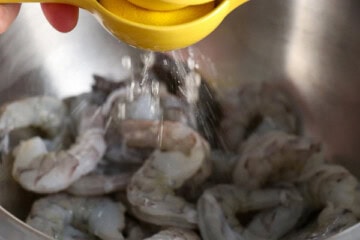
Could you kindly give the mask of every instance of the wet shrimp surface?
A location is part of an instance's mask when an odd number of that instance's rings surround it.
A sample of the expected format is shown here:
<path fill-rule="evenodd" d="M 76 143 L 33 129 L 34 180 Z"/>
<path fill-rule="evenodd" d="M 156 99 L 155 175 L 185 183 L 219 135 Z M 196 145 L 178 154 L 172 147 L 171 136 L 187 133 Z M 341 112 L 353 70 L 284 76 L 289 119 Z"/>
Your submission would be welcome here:
<path fill-rule="evenodd" d="M 133 74 L 127 79 L 117 80 L 95 75 L 92 91 L 65 99 L 58 99 L 54 97 L 36 96 L 4 104 L 0 110 L 1 157 L 13 159 L 12 175 L 19 187 L 38 196 L 25 220 L 27 224 L 56 239 L 81 240 L 89 239 L 116 240 L 286 240 L 315 240 L 325 239 L 357 223 L 360 217 L 360 190 L 358 180 L 346 168 L 332 163 L 324 156 L 322 144 L 302 134 L 300 126 L 301 120 L 287 95 L 274 84 L 257 82 L 243 84 L 227 93 L 219 95 L 201 75 L 193 61 L 184 61 L 159 53 L 147 53 L 142 56 L 142 64 L 133 69 Z M 16 142 L 11 138 L 16 131 Z"/>

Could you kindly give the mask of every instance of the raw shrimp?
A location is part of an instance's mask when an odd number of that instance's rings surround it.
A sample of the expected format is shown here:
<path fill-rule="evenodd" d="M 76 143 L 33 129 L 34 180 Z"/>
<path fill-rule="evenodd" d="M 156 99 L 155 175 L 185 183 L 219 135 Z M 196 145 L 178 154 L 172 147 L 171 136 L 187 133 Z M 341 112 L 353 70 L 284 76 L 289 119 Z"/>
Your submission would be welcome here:
<path fill-rule="evenodd" d="M 130 85 L 123 88 L 119 88 L 111 93 L 102 107 L 102 114 L 109 117 L 111 121 L 119 122 L 123 119 L 141 119 L 156 120 L 160 119 L 160 102 L 158 94 L 158 89 L 156 81 L 152 81 L 152 85 L 148 84 L 149 85 L 140 86 L 140 83 L 133 81 Z"/>
<path fill-rule="evenodd" d="M 211 161 L 208 157 L 203 162 L 202 166 L 199 169 L 193 176 L 184 182 L 181 188 L 176 191 L 177 195 L 181 195 L 182 196 L 187 200 L 191 202 L 196 202 L 198 198 L 199 198 L 204 190 L 208 187 L 209 187 L 209 181 L 208 181 L 211 176 L 213 172 L 213 166 Z"/>
<path fill-rule="evenodd" d="M 331 164 L 324 161 L 322 154 L 318 154 L 310 158 L 296 182 L 296 184 L 302 194 L 309 204 L 316 209 L 320 209 L 325 208 L 324 211 L 330 206 L 336 209 L 344 209 L 352 212 L 356 217 L 360 218 L 360 199 L 359 182 L 347 169 L 339 165 Z"/>
<path fill-rule="evenodd" d="M 41 129 L 51 137 L 57 134 L 61 126 L 66 114 L 66 106 L 62 101 L 56 98 L 45 96 L 39 97 L 31 97 L 9 103 L 1 107 L 0 112 L 0 135 L 2 143 L 1 150 L 7 152 L 8 150 L 8 133 L 17 128 L 32 127 L 36 127 Z"/>
<path fill-rule="evenodd" d="M 57 194 L 51 196 L 45 197 L 38 200 L 33 204 L 31 211 L 26 221 L 26 223 L 44 233 L 56 239 L 78 240 L 79 239 L 95 239 L 96 236 L 103 240 L 124 240 L 121 232 L 125 226 L 125 207 L 119 202 L 115 202 L 107 198 L 84 198 L 74 197 L 64 194 Z"/>
<path fill-rule="evenodd" d="M 139 164 L 113 163 L 108 161 L 104 161 L 99 163 L 95 170 L 88 174 L 82 177 L 71 185 L 66 191 L 72 195 L 81 196 L 99 196 L 119 191 L 125 190 L 128 183 L 129 183 L 130 179 L 133 174 L 141 165 Z"/>
<path fill-rule="evenodd" d="M 197 221 L 197 215 L 195 207 L 179 196 L 175 195 L 174 190 L 179 188 L 201 168 L 210 151 L 208 143 L 196 132 L 192 129 L 180 123 L 166 121 L 162 122 L 156 121 L 124 120 L 121 125 L 123 137 L 129 146 L 142 147 L 155 147 L 157 148 L 140 169 L 135 173 L 130 182 L 127 189 L 127 197 L 133 209 L 132 210 L 137 217 L 152 224 L 195 228 Z"/>
<path fill-rule="evenodd" d="M 287 239 L 296 240 L 324 240 L 337 233 L 341 232 L 346 229 L 356 224 L 358 220 L 352 212 L 342 209 L 336 209 L 330 205 L 325 209 L 323 210 L 318 219 L 308 224 L 300 230 L 295 231 L 289 234 L 282 238 L 282 240 L 289 240 Z"/>
<path fill-rule="evenodd" d="M 144 160 L 148 158 L 154 149 L 152 148 L 134 148 L 127 145 L 123 138 L 120 130 L 118 125 L 112 122 L 107 126 L 107 130 L 105 134 L 105 138 L 107 145 L 107 149 L 105 155 L 106 160 L 113 162 L 120 163 L 139 164 L 143 164 Z"/>
<path fill-rule="evenodd" d="M 307 204 L 312 208 L 317 210 L 326 209 L 331 205 L 336 209 L 343 209 L 352 212 L 355 216 L 360 218 L 360 192 L 358 188 L 359 184 L 358 180 L 346 169 L 339 165 L 331 164 L 326 162 L 320 148 L 303 137 L 294 136 L 279 132 L 272 132 L 265 135 L 254 137 L 245 144 L 242 156 L 234 173 L 235 182 L 240 186 L 251 189 L 265 187 L 270 184 L 280 184 L 284 182 L 295 184 L 299 190 Z"/>
<path fill-rule="evenodd" d="M 251 82 L 243 86 L 238 90 L 227 93 L 225 93 L 222 102 L 224 117 L 220 125 L 220 130 L 227 147 L 231 150 L 237 151 L 242 142 L 245 140 L 255 132 L 265 132 L 271 130 L 280 130 L 289 133 L 296 133 L 298 130 L 298 120 L 289 103 L 289 101 L 282 92 L 266 83 L 255 83 Z"/>
<path fill-rule="evenodd" d="M 160 104 L 163 112 L 162 116 L 164 120 L 171 121 L 180 122 L 189 126 L 195 129 L 197 129 L 197 124 L 195 115 L 193 110 L 190 105 L 181 99 L 176 96 L 164 91 L 164 92 L 161 93 L 160 98 Z"/>
<path fill-rule="evenodd" d="M 207 189 L 198 201 L 199 226 L 201 234 L 204 240 L 217 240 L 221 239 L 234 240 L 268 240 L 277 239 L 291 230 L 297 223 L 304 209 L 304 205 L 300 194 L 294 189 L 289 190 L 279 189 L 246 190 L 230 185 L 218 185 L 212 188 Z M 262 212 L 256 214 L 245 229 L 236 217 L 237 212 L 247 213 L 256 210 L 262 210 Z"/>
<path fill-rule="evenodd" d="M 315 205 L 316 208 L 323 207 L 330 201 L 337 207 L 341 206 L 353 212 L 360 217 L 360 191 L 357 190 L 358 182 L 356 178 L 350 174 L 348 170 L 341 166 L 333 164 L 326 163 L 320 150 L 320 146 L 303 137 L 294 136 L 281 132 L 271 132 L 264 135 L 254 137 L 247 142 L 244 146 L 241 158 L 234 172 L 234 180 L 237 185 L 247 188 L 257 188 L 266 186 L 266 184 L 277 183 L 284 181 L 297 184 L 305 198 L 308 199 L 309 204 Z"/>
<path fill-rule="evenodd" d="M 144 239 L 145 240 L 200 240 L 199 236 L 195 233 L 189 230 L 177 228 L 171 228 L 160 231 L 159 233 L 158 233 L 148 238 Z"/>
<path fill-rule="evenodd" d="M 106 145 L 104 138 L 103 119 L 100 114 L 96 114 L 97 108 L 93 106 L 84 109 L 77 129 L 79 134 L 75 142 L 68 150 L 64 150 L 57 152 L 48 152 L 44 142 L 41 138 L 35 137 L 20 143 L 13 152 L 15 159 L 12 175 L 25 189 L 39 193 L 48 193 L 57 192 L 65 189 L 82 176 L 90 172 L 94 169 L 105 153 Z"/>
<path fill-rule="evenodd" d="M 241 156 L 236 165 L 233 175 L 234 182 L 239 186 L 252 189 L 260 187 L 267 183 L 274 182 L 282 180 L 289 181 L 297 179 L 308 160 L 313 154 L 319 151 L 320 146 L 306 138 L 288 134 L 283 132 L 273 131 L 262 135 L 256 135 L 249 139 L 242 147 Z"/>
<path fill-rule="evenodd" d="M 45 96 L 39 97 L 32 97 L 21 100 L 16 101 L 5 105 L 1 108 L 0 119 L 0 129 L 1 133 L 7 133 L 17 128 L 28 127 L 37 127 L 52 135 L 57 134 L 58 129 L 61 125 L 66 113 L 66 107 L 64 103 L 59 99 L 51 97 Z"/>

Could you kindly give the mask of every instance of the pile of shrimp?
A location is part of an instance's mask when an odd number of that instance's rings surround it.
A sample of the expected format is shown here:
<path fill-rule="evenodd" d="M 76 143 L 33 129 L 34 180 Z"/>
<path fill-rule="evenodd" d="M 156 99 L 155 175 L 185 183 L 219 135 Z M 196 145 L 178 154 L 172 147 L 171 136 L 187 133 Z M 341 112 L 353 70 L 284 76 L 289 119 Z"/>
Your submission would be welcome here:
<path fill-rule="evenodd" d="M 1 149 L 3 156 L 11 156 L 14 160 L 12 175 L 21 187 L 38 195 L 25 222 L 34 228 L 56 239 L 151 240 L 236 240 L 323 239 L 357 223 L 360 216 L 360 197 L 357 179 L 344 167 L 330 163 L 323 154 L 321 144 L 301 134 L 301 129 L 299 117 L 287 95 L 278 88 L 268 83 L 247 83 L 219 97 L 196 70 L 188 68 L 185 64 L 180 65 L 167 55 L 154 54 L 146 76 L 136 73 L 131 79 L 118 82 L 95 75 L 92 91 L 65 99 L 46 96 L 36 96 L 15 101 L 2 106 L 0 114 Z M 12 140 L 14 130 L 24 132 L 17 141 Z"/>

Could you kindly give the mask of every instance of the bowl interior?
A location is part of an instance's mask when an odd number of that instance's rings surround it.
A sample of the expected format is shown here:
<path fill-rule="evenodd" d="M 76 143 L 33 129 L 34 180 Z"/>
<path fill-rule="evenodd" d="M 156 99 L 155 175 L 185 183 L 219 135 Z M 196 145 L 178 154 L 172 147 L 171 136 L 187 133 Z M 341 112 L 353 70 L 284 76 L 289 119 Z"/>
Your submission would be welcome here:
<path fill-rule="evenodd" d="M 360 43 L 360 29 L 358 25 L 360 18 L 356 11 L 360 6 L 360 2 L 356 0 L 319 0 L 315 2 L 310 0 L 281 1 L 253 0 L 229 15 L 216 31 L 193 47 L 179 51 L 184 55 L 193 54 L 203 74 L 221 94 L 224 89 L 233 88 L 247 81 L 271 81 L 279 83 L 292 95 L 291 99 L 302 114 L 305 129 L 309 134 L 325 143 L 327 153 L 333 160 L 343 164 L 360 178 L 360 153 L 358 146 L 360 139 L 360 99 L 358 94 L 360 87 Z M 57 96 L 62 98 L 89 91 L 93 80 L 92 75 L 97 74 L 116 79 L 125 79 L 129 74 L 123 63 L 129 58 L 137 60 L 142 51 L 130 47 L 109 35 L 90 14 L 81 11 L 79 25 L 73 32 L 66 34 L 59 33 L 52 29 L 41 14 L 38 4 L 24 4 L 20 15 L 8 33 L 0 36 L 0 103 L 23 97 L 44 94 Z M 0 171 L 0 189 L 6 189 L 0 196 L 0 205 L 19 218 L 23 220 L 33 198 L 31 195 L 24 198 L 16 197 L 25 193 L 9 180 L 9 166 L 1 166 Z"/>

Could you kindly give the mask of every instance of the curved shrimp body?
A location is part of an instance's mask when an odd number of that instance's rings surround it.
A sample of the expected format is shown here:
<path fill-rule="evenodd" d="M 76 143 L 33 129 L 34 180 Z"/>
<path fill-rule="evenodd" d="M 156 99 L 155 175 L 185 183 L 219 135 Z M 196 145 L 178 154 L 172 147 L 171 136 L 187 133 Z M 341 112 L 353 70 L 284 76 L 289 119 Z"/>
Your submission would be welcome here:
<path fill-rule="evenodd" d="M 285 234 L 296 225 L 303 211 L 304 206 L 300 195 L 294 190 L 273 189 L 255 190 L 246 190 L 230 185 L 219 185 L 206 190 L 198 201 L 199 226 L 201 234 L 204 240 L 232 239 L 237 240 L 265 240 L 277 239 Z M 242 226 L 236 216 L 237 212 L 245 213 L 257 210 L 262 210 L 262 212 L 256 214 L 246 228 Z"/>
<path fill-rule="evenodd" d="M 45 132 L 53 135 L 57 133 L 58 129 L 61 125 L 66 113 L 66 107 L 64 103 L 59 99 L 51 97 L 45 96 L 39 97 L 32 97 L 10 103 L 3 106 L 0 111 L 0 132 L 7 133 L 17 128 L 27 127 L 31 126 L 38 127 L 44 130 Z"/>
<path fill-rule="evenodd" d="M 70 240 L 85 239 L 95 239 L 96 236 L 104 240 L 122 240 L 124 239 L 121 233 L 125 226 L 125 215 L 124 217 L 125 207 L 119 202 L 114 202 L 106 198 L 84 198 L 74 197 L 64 194 L 58 194 L 38 199 L 33 205 L 30 214 L 27 219 L 26 223 L 44 233 L 56 239 L 66 239 Z"/>
<path fill-rule="evenodd" d="M 160 104 L 163 112 L 162 116 L 164 120 L 180 122 L 189 126 L 195 129 L 197 129 L 197 125 L 196 118 L 194 114 L 194 111 L 191 111 L 191 106 L 182 99 L 181 99 L 175 95 L 173 95 L 169 93 L 165 90 L 164 89 L 162 93 L 161 91 L 160 100 Z"/>
<path fill-rule="evenodd" d="M 287 239 L 296 240 L 324 240 L 328 239 L 335 234 L 339 233 L 348 228 L 358 223 L 358 219 L 354 215 L 353 213 L 343 209 L 338 208 L 334 208 L 334 206 L 329 206 L 321 212 L 320 216 L 314 221 L 306 225 L 303 229 L 296 231 L 291 232 L 282 238 L 282 240 L 289 240 Z"/>
<path fill-rule="evenodd" d="M 124 163 L 133 164 L 137 164 L 141 165 L 144 161 L 152 152 L 154 148 L 134 148 L 127 146 L 127 145 L 123 138 L 118 124 L 114 124 L 114 121 L 108 125 L 106 129 L 105 138 L 107 145 L 107 149 L 104 158 L 109 162 L 124 164 Z"/>
<path fill-rule="evenodd" d="M 103 120 L 100 114 L 96 114 L 96 108 L 89 107 L 83 113 L 78 128 L 79 135 L 74 143 L 68 150 L 64 150 L 57 152 L 48 152 L 44 142 L 40 137 L 35 137 L 20 143 L 13 152 L 15 159 L 14 165 L 12 173 L 14 178 L 19 182 L 21 186 L 28 190 L 39 193 L 51 193 L 60 191 L 65 189 L 82 176 L 93 170 L 101 159 L 105 152 L 106 146 L 104 138 Z"/>
<path fill-rule="evenodd" d="M 283 132 L 273 131 L 262 135 L 254 136 L 247 141 L 243 146 L 240 158 L 236 165 L 233 175 L 234 182 L 238 185 L 247 188 L 257 188 L 273 180 L 273 182 L 282 180 L 289 181 L 295 181 L 303 170 L 310 156 L 319 151 L 319 145 L 307 139 L 285 133 Z"/>
<path fill-rule="evenodd" d="M 296 183 L 304 197 L 310 203 L 317 208 L 325 208 L 331 206 L 337 209 L 345 209 L 352 212 L 355 216 L 360 218 L 360 192 L 358 188 L 359 184 L 358 180 L 345 168 L 338 165 L 321 162 L 317 162 L 314 158 L 309 161 L 308 165 L 300 176 Z"/>
<path fill-rule="evenodd" d="M 220 125 L 220 128 L 227 146 L 230 149 L 236 151 L 245 139 L 255 133 L 266 132 L 270 130 L 279 130 L 290 133 L 294 133 L 298 131 L 297 118 L 291 107 L 287 98 L 282 92 L 266 83 L 254 83 L 252 82 L 242 86 L 238 91 L 226 93 L 225 98 L 222 102 L 224 114 L 223 120 Z"/>
<path fill-rule="evenodd" d="M 179 123 L 166 121 L 162 122 L 154 121 L 127 120 L 122 122 L 121 129 L 124 138 L 128 145 L 136 147 L 152 147 L 156 148 L 152 155 L 147 159 L 142 167 L 135 173 L 130 182 L 127 189 L 127 197 L 130 203 L 133 207 L 133 212 L 141 219 L 159 225 L 164 225 L 180 227 L 195 227 L 197 222 L 197 214 L 194 206 L 175 194 L 174 190 L 179 188 L 201 168 L 210 151 L 208 143 L 196 132 L 192 129 Z"/>
<path fill-rule="evenodd" d="M 1 151 L 7 152 L 9 147 L 8 138 L 8 133 L 17 128 L 30 127 L 36 127 L 41 129 L 50 136 L 55 136 L 62 125 L 62 123 L 66 115 L 66 106 L 62 101 L 56 98 L 45 96 L 39 97 L 32 97 L 12 102 L 1 107 L 0 112 L 0 127 L 1 147 Z"/>
<path fill-rule="evenodd" d="M 144 239 L 145 240 L 200 240 L 199 236 L 195 233 L 189 230 L 178 228 L 169 228 L 164 230 L 163 230 L 156 234 L 148 238 Z"/>

